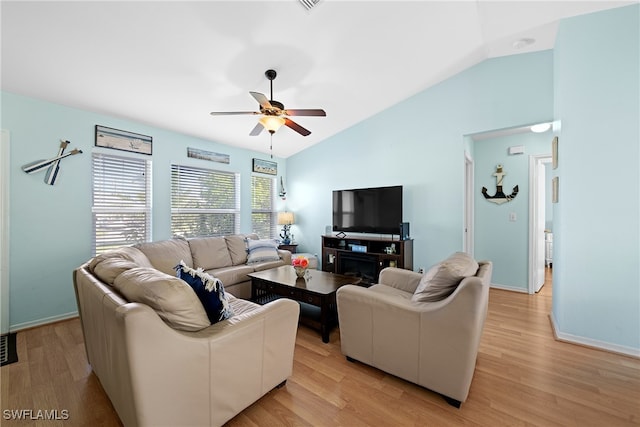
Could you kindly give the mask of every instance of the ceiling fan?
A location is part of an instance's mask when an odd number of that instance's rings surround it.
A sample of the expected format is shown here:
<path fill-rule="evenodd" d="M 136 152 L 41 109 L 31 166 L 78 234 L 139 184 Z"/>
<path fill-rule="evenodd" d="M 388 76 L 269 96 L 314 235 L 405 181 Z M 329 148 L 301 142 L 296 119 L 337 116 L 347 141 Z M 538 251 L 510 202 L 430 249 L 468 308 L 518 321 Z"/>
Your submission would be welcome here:
<path fill-rule="evenodd" d="M 251 136 L 257 136 L 266 128 L 272 135 L 283 125 L 284 125 L 304 136 L 308 136 L 311 132 L 297 123 L 288 118 L 291 116 L 326 116 L 326 112 L 321 109 L 285 109 L 283 103 L 273 100 L 273 81 L 277 75 L 276 70 L 270 69 L 265 72 L 265 75 L 270 82 L 271 96 L 270 101 L 264 94 L 257 92 L 249 92 L 260 105 L 260 111 L 211 112 L 210 115 L 262 115 L 262 117 L 250 133 Z"/>

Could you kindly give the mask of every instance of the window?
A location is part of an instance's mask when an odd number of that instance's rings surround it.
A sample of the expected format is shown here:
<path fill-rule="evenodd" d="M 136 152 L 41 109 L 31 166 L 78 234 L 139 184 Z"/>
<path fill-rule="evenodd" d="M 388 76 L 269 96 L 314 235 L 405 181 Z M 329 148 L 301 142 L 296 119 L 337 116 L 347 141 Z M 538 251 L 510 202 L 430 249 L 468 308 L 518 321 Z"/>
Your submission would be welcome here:
<path fill-rule="evenodd" d="M 252 176 L 252 231 L 262 238 L 276 238 L 276 224 L 275 199 L 275 178 L 262 177 L 258 176 Z"/>
<path fill-rule="evenodd" d="M 193 237 L 200 236 L 221 236 L 239 233 L 240 225 L 240 174 L 178 165 L 171 165 L 171 231 L 173 236 Z"/>
<path fill-rule="evenodd" d="M 93 226 L 93 252 L 97 255 L 110 249 L 151 240 L 151 161 L 146 159 L 123 157 L 98 153 L 92 154 L 93 199 L 92 204 Z"/>

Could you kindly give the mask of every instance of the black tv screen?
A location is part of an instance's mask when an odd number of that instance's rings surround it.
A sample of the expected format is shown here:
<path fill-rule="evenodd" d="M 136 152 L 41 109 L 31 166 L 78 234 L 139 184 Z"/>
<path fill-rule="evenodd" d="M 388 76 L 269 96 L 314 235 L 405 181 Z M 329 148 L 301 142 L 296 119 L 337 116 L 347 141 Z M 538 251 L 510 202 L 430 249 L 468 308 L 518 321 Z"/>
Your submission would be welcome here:
<path fill-rule="evenodd" d="M 403 219 L 403 190 L 401 186 L 384 187 L 344 190 L 333 190 L 333 231 L 390 234 L 398 234 L 400 224 Z"/>

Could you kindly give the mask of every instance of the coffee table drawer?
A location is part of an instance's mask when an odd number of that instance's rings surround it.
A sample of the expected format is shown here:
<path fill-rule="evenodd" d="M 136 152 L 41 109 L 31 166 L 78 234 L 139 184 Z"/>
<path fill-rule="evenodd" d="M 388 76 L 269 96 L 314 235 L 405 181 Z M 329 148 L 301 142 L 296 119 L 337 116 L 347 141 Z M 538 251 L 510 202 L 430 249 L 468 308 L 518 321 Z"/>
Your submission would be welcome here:
<path fill-rule="evenodd" d="M 264 284 L 264 283 L 260 285 L 261 290 L 268 292 L 266 293 L 274 294 L 292 299 L 298 301 L 318 306 L 321 306 L 322 300 L 320 296 L 308 293 L 303 290 L 298 289 L 294 288 L 284 288 L 284 287 L 272 284 Z"/>
<path fill-rule="evenodd" d="M 298 290 L 296 290 L 297 294 L 295 299 L 298 301 L 307 303 L 313 305 L 317 306 L 321 306 L 322 302 L 322 298 L 320 296 L 306 293 L 306 292 Z"/>

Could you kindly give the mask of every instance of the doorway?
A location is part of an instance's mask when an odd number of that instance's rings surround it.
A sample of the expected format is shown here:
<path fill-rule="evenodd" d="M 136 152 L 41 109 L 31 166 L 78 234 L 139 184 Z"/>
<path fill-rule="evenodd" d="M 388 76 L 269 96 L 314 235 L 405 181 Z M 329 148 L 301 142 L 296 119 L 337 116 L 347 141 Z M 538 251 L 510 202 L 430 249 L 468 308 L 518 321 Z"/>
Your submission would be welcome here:
<path fill-rule="evenodd" d="M 539 292 L 545 281 L 546 249 L 546 209 L 548 201 L 546 186 L 547 179 L 546 175 L 547 165 L 551 163 L 552 159 L 551 155 L 547 154 L 541 155 L 531 155 L 529 158 L 529 186 L 530 190 L 529 211 L 529 270 L 528 293 L 533 294 Z"/>
<path fill-rule="evenodd" d="M 545 162 L 551 161 L 550 132 L 533 132 L 530 125 L 513 128 L 490 131 L 463 136 L 464 151 L 471 153 L 473 164 L 464 156 L 463 161 L 464 189 L 471 186 L 468 176 L 473 167 L 475 179 L 472 192 L 476 195 L 472 213 L 469 210 L 468 194 L 465 190 L 464 226 L 462 235 L 465 246 L 471 243 L 466 235 L 466 225 L 472 221 L 474 226 L 473 241 L 473 255 L 482 259 L 490 259 L 494 261 L 492 280 L 492 287 L 526 293 L 534 293 L 544 282 L 544 227 L 550 228 L 550 224 L 545 224 L 547 217 L 543 210 L 535 220 L 531 213 L 532 209 L 531 191 L 544 201 L 545 193 L 535 192 L 536 184 L 543 191 L 545 190 L 544 173 L 536 174 L 540 182 L 533 182 L 532 174 L 536 166 L 531 166 L 531 156 L 544 158 Z M 490 174 L 497 169 L 497 165 L 504 167 L 508 177 L 506 184 L 509 192 L 513 193 L 518 183 L 521 188 L 521 194 L 511 203 L 486 203 L 480 195 L 484 184 L 491 190 L 497 177 Z M 539 203 L 536 209 L 543 209 L 546 204 L 550 209 L 550 203 Z M 532 222 L 541 231 L 537 234 L 531 230 Z M 532 265 L 539 265 L 543 268 L 534 270 Z M 540 235 L 540 242 L 531 237 Z M 533 253 L 541 253 L 540 257 L 534 257 Z M 534 273 L 543 279 L 533 278 Z M 473 216 L 472 220 L 467 219 L 469 215 Z M 543 167 L 537 166 L 541 172 Z"/>

